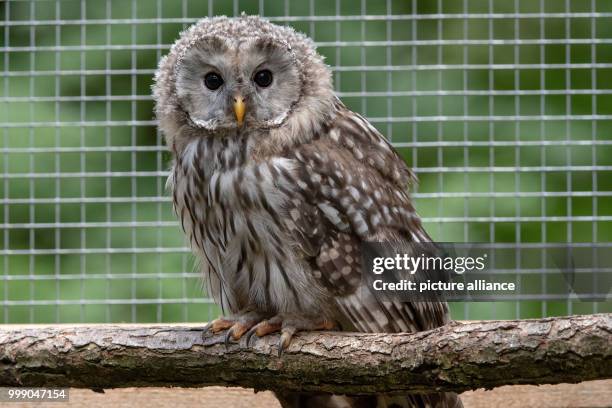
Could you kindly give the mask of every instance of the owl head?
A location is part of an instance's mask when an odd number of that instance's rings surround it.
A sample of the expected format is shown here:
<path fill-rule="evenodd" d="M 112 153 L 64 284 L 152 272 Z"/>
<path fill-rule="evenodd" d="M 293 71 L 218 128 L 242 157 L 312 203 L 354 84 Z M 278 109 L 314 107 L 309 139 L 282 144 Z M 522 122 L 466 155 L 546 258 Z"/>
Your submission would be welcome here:
<path fill-rule="evenodd" d="M 224 135 L 247 131 L 262 130 L 280 139 L 303 138 L 317 131 L 329 115 L 335 99 L 331 83 L 331 73 L 309 38 L 288 27 L 276 25 L 258 17 L 243 15 L 235 18 L 219 17 L 203 19 L 182 33 L 168 55 L 162 59 L 155 77 L 154 94 L 156 102 L 156 113 L 168 144 L 175 149 L 192 137 Z"/>

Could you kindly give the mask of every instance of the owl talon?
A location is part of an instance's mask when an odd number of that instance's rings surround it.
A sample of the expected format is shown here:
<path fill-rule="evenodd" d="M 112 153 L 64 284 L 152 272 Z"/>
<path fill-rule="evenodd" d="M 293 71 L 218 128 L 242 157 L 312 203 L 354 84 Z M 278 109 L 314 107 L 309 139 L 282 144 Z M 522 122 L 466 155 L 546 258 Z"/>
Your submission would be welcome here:
<path fill-rule="evenodd" d="M 235 341 L 239 341 L 243 336 L 253 325 L 249 323 L 245 324 L 238 322 L 233 324 L 227 332 L 224 338 L 224 342 L 226 349 L 229 347 L 230 339 Z"/>
<path fill-rule="evenodd" d="M 206 338 L 208 333 L 209 333 L 210 329 L 212 326 L 212 322 L 209 322 L 203 327 L 202 332 L 202 338 Z"/>
<path fill-rule="evenodd" d="M 281 333 L 279 340 L 278 347 L 278 357 L 281 357 L 283 353 L 289 346 L 293 337 L 297 330 L 295 327 L 283 327 Z"/>
<path fill-rule="evenodd" d="M 325 319 L 319 319 L 311 320 L 294 316 L 281 315 L 277 315 L 268 320 L 264 320 L 253 326 L 244 334 L 246 347 L 251 347 L 251 341 L 254 334 L 258 337 L 262 337 L 266 335 L 280 331 L 280 335 L 278 343 L 278 356 L 281 357 L 290 344 L 296 332 L 302 330 L 329 330 L 335 328 L 335 322 Z"/>
<path fill-rule="evenodd" d="M 245 335 L 246 341 L 246 345 L 249 347 L 254 333 L 258 337 L 262 337 L 268 334 L 276 332 L 280 330 L 282 326 L 282 322 L 272 319 L 270 320 L 264 320 L 255 325 L 248 330 Z"/>
<path fill-rule="evenodd" d="M 226 333 L 224 337 L 224 343 L 226 351 L 229 349 L 230 338 L 232 335 L 232 328 L 230 328 Z"/>
<path fill-rule="evenodd" d="M 256 330 L 256 325 L 247 331 L 247 332 L 244 337 L 246 346 L 249 347 L 251 346 L 251 341 L 252 337 Z"/>
<path fill-rule="evenodd" d="M 202 332 L 202 338 L 206 338 L 209 332 L 215 334 L 221 331 L 231 327 L 234 323 L 233 321 L 221 318 L 218 318 L 208 323 L 203 327 Z"/>

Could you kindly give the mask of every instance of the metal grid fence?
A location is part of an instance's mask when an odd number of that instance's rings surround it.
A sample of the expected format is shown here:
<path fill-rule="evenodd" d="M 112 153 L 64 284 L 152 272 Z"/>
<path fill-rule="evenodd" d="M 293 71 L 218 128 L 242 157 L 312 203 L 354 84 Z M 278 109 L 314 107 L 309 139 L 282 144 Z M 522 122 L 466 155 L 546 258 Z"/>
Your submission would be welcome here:
<path fill-rule="evenodd" d="M 164 187 L 169 159 L 153 118 L 150 88 L 156 64 L 183 28 L 205 15 L 261 14 L 278 24 L 290 24 L 313 37 L 334 73 L 336 91 L 349 107 L 367 116 L 396 146 L 421 179 L 414 195 L 417 208 L 434 239 L 445 241 L 516 242 L 612 242 L 612 2 L 601 0 L 366 0 L 252 1 L 148 0 L 6 0 L 0 4 L 0 72 L 0 150 L 2 221 L 0 240 L 0 299 L 5 323 L 37 322 L 202 321 L 217 313 L 201 289 L 197 272 L 174 217 Z M 610 302 L 598 303 L 537 301 L 527 302 L 452 304 L 454 318 L 499 318 L 594 312 L 612 309 Z"/>

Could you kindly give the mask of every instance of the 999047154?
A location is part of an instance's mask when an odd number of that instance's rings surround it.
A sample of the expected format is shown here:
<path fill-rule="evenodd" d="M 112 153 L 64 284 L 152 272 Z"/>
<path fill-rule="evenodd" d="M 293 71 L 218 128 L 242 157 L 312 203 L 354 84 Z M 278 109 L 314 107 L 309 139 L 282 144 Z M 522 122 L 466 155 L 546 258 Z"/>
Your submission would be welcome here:
<path fill-rule="evenodd" d="M 42 401 L 68 402 L 69 398 L 69 389 L 65 388 L 48 388 L 12 387 L 6 387 L 4 388 L 0 388 L 0 402 L 33 402 L 37 401 L 44 402 Z"/>

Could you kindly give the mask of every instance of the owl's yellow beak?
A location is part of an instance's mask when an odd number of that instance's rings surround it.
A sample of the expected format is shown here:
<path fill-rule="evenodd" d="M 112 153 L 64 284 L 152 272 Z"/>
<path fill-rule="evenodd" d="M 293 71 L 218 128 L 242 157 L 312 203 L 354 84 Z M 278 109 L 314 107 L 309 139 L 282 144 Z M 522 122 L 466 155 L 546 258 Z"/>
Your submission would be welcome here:
<path fill-rule="evenodd" d="M 245 112 L 245 106 L 243 97 L 238 95 L 234 97 L 234 102 L 233 106 L 236 118 L 236 120 L 239 126 L 242 126 L 244 118 Z"/>

